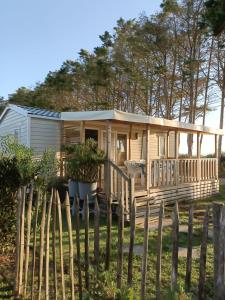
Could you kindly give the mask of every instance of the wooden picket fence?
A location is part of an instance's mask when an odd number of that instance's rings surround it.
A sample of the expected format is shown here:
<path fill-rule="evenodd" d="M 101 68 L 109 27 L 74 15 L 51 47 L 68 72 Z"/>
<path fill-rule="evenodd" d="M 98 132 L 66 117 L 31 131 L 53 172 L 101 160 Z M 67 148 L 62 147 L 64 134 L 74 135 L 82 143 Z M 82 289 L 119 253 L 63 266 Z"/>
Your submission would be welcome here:
<path fill-rule="evenodd" d="M 50 195 L 45 191 L 38 190 L 35 194 L 32 185 L 27 196 L 26 187 L 21 188 L 18 192 L 16 266 L 15 289 L 15 296 L 27 299 L 82 299 L 85 291 L 90 291 L 91 285 L 90 267 L 94 268 L 96 278 L 102 270 L 100 266 L 100 237 L 102 233 L 100 224 L 101 211 L 96 198 L 93 212 L 94 216 L 93 228 L 90 228 L 88 198 L 85 199 L 82 220 L 79 213 L 79 199 L 75 198 L 75 219 L 74 226 L 71 217 L 70 199 L 67 193 L 65 201 L 62 205 L 57 190 L 52 190 Z M 198 299 L 205 299 L 206 261 L 209 219 L 211 212 L 213 217 L 214 272 L 214 299 L 225 299 L 224 278 L 225 209 L 222 203 L 213 203 L 212 207 L 207 207 L 204 214 L 204 220 L 202 226 L 202 238 L 200 250 L 199 269 Z M 124 284 L 124 274 L 127 274 L 126 285 L 132 287 L 133 283 L 133 267 L 136 224 L 135 223 L 136 208 L 135 199 L 131 205 L 131 216 L 129 226 L 129 243 L 128 260 L 125 271 L 124 254 L 124 212 L 123 201 L 119 201 L 117 248 L 116 280 L 117 288 L 121 289 Z M 172 231 L 171 238 L 172 242 L 171 277 L 171 289 L 176 289 L 178 278 L 179 220 L 179 209 L 177 201 L 172 208 Z M 151 211 L 151 206 L 147 203 L 144 222 L 144 235 L 140 290 L 140 300 L 146 299 L 146 280 L 149 271 L 148 260 L 149 251 L 148 247 L 149 241 L 149 218 Z M 159 212 L 156 253 L 156 262 L 155 299 L 161 299 L 162 240 L 163 236 L 164 205 L 162 201 Z M 192 204 L 190 204 L 188 216 L 188 232 L 187 257 L 185 283 L 186 290 L 190 292 L 191 286 L 192 261 L 193 217 L 194 210 Z M 104 270 L 110 270 L 111 266 L 112 232 L 112 212 L 110 198 L 107 205 L 104 257 Z M 84 264 L 82 259 L 81 246 L 81 221 L 84 226 Z M 64 238 L 69 244 L 69 257 L 65 266 Z M 94 242 L 93 253 L 90 253 L 90 230 L 94 231 Z M 65 212 L 67 228 L 65 237 L 63 230 L 63 212 Z M 75 275 L 78 283 L 75 289 Z M 67 271 L 66 264 L 69 267 Z"/>

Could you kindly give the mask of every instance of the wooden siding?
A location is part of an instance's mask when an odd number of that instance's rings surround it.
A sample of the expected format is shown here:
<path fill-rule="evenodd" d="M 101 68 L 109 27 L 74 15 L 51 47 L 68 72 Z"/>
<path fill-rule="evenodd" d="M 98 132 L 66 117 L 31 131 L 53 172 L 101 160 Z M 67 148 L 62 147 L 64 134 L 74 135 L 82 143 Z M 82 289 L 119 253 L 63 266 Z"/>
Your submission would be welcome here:
<path fill-rule="evenodd" d="M 39 155 L 43 153 L 43 151 L 49 148 L 50 148 L 56 151 L 56 152 L 60 151 L 60 123 L 59 121 L 49 120 L 38 118 L 31 118 L 31 126 L 30 133 L 31 131 L 30 141 L 31 145 L 29 146 L 34 149 L 35 155 Z"/>
<path fill-rule="evenodd" d="M 28 121 L 27 117 L 20 114 L 12 110 L 8 110 L 0 123 L 0 136 L 11 135 L 15 136 L 15 130 L 18 130 L 18 141 L 23 144 L 29 146 L 28 132 L 27 127 Z"/>

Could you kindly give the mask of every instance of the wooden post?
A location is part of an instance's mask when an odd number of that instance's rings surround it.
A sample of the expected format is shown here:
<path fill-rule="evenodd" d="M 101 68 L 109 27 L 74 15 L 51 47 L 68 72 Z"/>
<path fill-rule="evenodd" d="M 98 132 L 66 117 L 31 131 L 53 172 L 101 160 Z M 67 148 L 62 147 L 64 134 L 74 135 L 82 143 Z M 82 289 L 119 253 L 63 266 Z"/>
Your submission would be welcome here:
<path fill-rule="evenodd" d="M 64 271 L 64 267 L 63 250 L 63 243 L 62 239 L 63 235 L 62 228 L 62 220 L 61 205 L 60 198 L 57 190 L 56 194 L 57 196 L 57 200 L 58 216 L 59 234 L 59 241 L 60 259 L 61 276 L 62 294 L 62 299 L 64 300 L 66 299 L 65 292 L 65 288 Z"/>
<path fill-rule="evenodd" d="M 128 155 L 129 160 L 132 160 L 132 154 L 131 147 L 132 133 L 133 126 L 134 125 L 130 124 L 129 131 L 129 157 Z"/>
<path fill-rule="evenodd" d="M 61 120 L 60 129 L 60 144 L 61 146 L 64 145 L 64 121 Z M 64 176 L 62 175 L 66 176 L 65 175 L 64 171 L 65 172 L 63 161 L 63 156 L 62 149 L 60 149 L 60 176 Z"/>
<path fill-rule="evenodd" d="M 176 173 L 175 178 L 175 185 L 177 186 L 179 183 L 179 133 L 176 129 L 175 134 L 175 158 L 176 162 L 175 175 Z"/>
<path fill-rule="evenodd" d="M 192 247 L 193 229 L 193 206 L 194 205 L 190 204 L 189 209 L 188 227 L 188 237 L 187 254 L 186 272 L 185 281 L 185 285 L 186 289 L 188 292 L 190 291 L 191 283 L 192 262 Z"/>
<path fill-rule="evenodd" d="M 24 238 L 25 240 L 24 233 L 24 229 L 25 211 L 25 205 L 26 191 L 26 187 L 24 186 L 22 190 L 21 205 L 20 225 L 20 247 L 19 266 L 19 289 L 18 291 L 19 295 L 23 295 L 23 275 L 24 257 Z"/>
<path fill-rule="evenodd" d="M 121 289 L 122 285 L 123 267 L 123 249 L 124 231 L 124 207 L 123 203 L 124 199 L 124 195 L 122 191 L 121 194 L 119 202 L 119 207 L 118 226 L 118 249 L 117 268 L 117 288 Z"/>
<path fill-rule="evenodd" d="M 45 299 L 48 300 L 49 298 L 49 245 L 50 231 L 51 213 L 52 204 L 53 194 L 53 189 L 52 189 L 50 198 L 48 206 L 47 215 L 46 233 L 46 256 L 45 273 Z"/>
<path fill-rule="evenodd" d="M 109 270 L 110 265 L 111 247 L 111 235 L 112 219 L 111 202 L 111 198 L 110 196 L 107 200 L 107 230 L 106 245 L 106 249 L 105 266 L 105 270 Z"/>
<path fill-rule="evenodd" d="M 200 138 L 200 134 L 198 131 L 197 136 L 197 181 L 200 181 L 201 179 L 201 151 Z"/>
<path fill-rule="evenodd" d="M 225 209 L 223 204 L 221 203 L 213 203 L 213 231 L 214 253 L 214 299 L 216 299 L 220 300 L 224 299 L 224 250 L 225 220 Z"/>
<path fill-rule="evenodd" d="M 105 179 L 104 179 L 106 182 L 106 189 L 107 198 L 109 199 L 111 196 L 112 189 L 111 184 L 111 170 L 109 161 L 111 160 L 111 141 L 112 137 L 111 128 L 111 123 L 108 119 L 107 121 L 106 130 L 106 155 L 107 161 L 105 165 L 106 170 L 105 171 Z"/>
<path fill-rule="evenodd" d="M 30 240 L 31 224 L 32 207 L 33 201 L 33 182 L 30 189 L 28 206 L 27 213 L 27 231 L 26 248 L 26 253 L 25 264 L 24 289 L 24 296 L 26 299 L 27 283 L 28 274 L 29 264 L 30 244 Z"/>
<path fill-rule="evenodd" d="M 135 197 L 132 201 L 132 204 L 130 212 L 130 241 L 129 246 L 128 263 L 128 277 L 127 282 L 130 287 L 132 285 L 133 273 L 133 252 L 135 237 L 136 218 L 136 202 Z"/>
<path fill-rule="evenodd" d="M 76 196 L 74 200 L 75 202 L 75 224 L 76 236 L 76 240 L 77 258 L 77 262 L 78 274 L 79 296 L 79 300 L 82 300 L 82 281 L 81 264 L 80 246 L 80 227 L 79 210 L 79 198 Z"/>
<path fill-rule="evenodd" d="M 73 245 L 73 239 L 72 226 L 71 217 L 70 202 L 68 192 L 66 194 L 66 216 L 68 229 L 69 241 L 69 260 L 70 272 L 71 290 L 71 299 L 73 300 L 75 299 L 74 292 L 74 268 L 73 266 L 74 262 Z"/>
<path fill-rule="evenodd" d="M 80 124 L 80 143 L 83 144 L 85 143 L 85 121 L 81 121 Z"/>
<path fill-rule="evenodd" d="M 149 195 L 151 184 L 151 168 L 150 151 L 150 125 L 146 125 L 146 188 Z"/>
<path fill-rule="evenodd" d="M 37 232 L 38 214 L 39 205 L 40 195 L 40 188 L 38 191 L 37 198 L 35 204 L 35 212 L 33 226 L 33 245 L 32 262 L 32 271 L 31 288 L 31 299 L 33 300 L 35 296 L 34 293 L 34 288 L 35 276 L 36 258 L 36 246 Z"/>
<path fill-rule="evenodd" d="M 41 298 L 42 283 L 43 267 L 44 249 L 44 242 L 45 228 L 46 210 L 46 192 L 45 192 L 43 197 L 42 204 L 42 214 L 40 230 L 40 249 L 39 262 L 39 266 L 38 283 L 38 300 L 42 299 Z"/>
<path fill-rule="evenodd" d="M 88 204 L 89 200 L 87 195 L 84 200 L 84 213 L 85 231 L 85 281 L 86 289 L 89 290 L 89 202 Z"/>
<path fill-rule="evenodd" d="M 15 295 L 18 296 L 19 288 L 19 275 L 20 257 L 20 231 L 21 231 L 20 227 L 20 223 L 21 217 L 20 219 L 21 211 L 22 197 L 21 193 L 21 189 L 20 187 L 17 193 L 17 213 L 16 234 L 16 251 L 15 268 L 16 266 L 15 275 L 15 285 L 14 287 Z"/>
<path fill-rule="evenodd" d="M 178 202 L 176 201 L 174 205 L 174 208 L 172 214 L 172 222 L 173 220 L 172 229 L 172 263 L 171 282 L 171 286 L 172 290 L 176 290 L 177 286 L 178 265 L 178 249 L 179 225 L 179 221 Z"/>
<path fill-rule="evenodd" d="M 218 137 L 220 136 L 216 135 L 215 136 L 215 151 L 216 165 L 215 171 L 216 175 L 215 173 L 215 178 L 218 179 L 218 162 L 219 158 L 218 154 L 219 156 L 218 152 L 219 154 L 218 149 Z"/>
<path fill-rule="evenodd" d="M 161 277 L 161 267 L 162 249 L 162 236 L 163 226 L 164 208 L 164 203 L 162 200 L 160 207 L 158 223 L 158 230 L 157 249 L 157 253 L 156 272 L 156 299 L 159 300 L 160 298 Z"/>
<path fill-rule="evenodd" d="M 56 254 L 56 211 L 57 205 L 56 190 L 53 190 L 53 197 L 52 201 L 53 206 L 52 207 L 53 211 L 52 224 L 52 247 L 53 265 L 53 269 L 54 293 L 54 299 L 57 300 L 57 295 L 58 291 L 57 286 L 58 286 L 57 271 Z"/>
<path fill-rule="evenodd" d="M 199 276 L 198 294 L 198 298 L 199 300 L 203 300 L 206 299 L 205 290 L 205 284 L 206 266 L 206 261 L 207 247 L 208 231 L 209 213 L 209 207 L 207 207 L 205 214 L 203 226 L 202 240 L 201 244 L 200 257 Z M 220 298 L 215 298 L 218 299 L 224 299 L 224 297 Z"/>
<path fill-rule="evenodd" d="M 146 279 L 147 275 L 147 269 L 148 251 L 148 245 L 149 227 L 149 212 L 150 210 L 149 201 L 147 201 L 147 205 L 146 210 L 144 228 L 144 247 L 143 252 L 142 267 L 142 271 L 141 288 L 141 292 L 140 299 L 143 300 L 145 299 Z"/>
<path fill-rule="evenodd" d="M 98 201 L 97 196 L 95 199 L 95 207 L 94 224 L 94 254 L 96 267 L 96 271 L 98 271 L 99 263 L 99 235 L 100 217 L 100 213 Z"/>

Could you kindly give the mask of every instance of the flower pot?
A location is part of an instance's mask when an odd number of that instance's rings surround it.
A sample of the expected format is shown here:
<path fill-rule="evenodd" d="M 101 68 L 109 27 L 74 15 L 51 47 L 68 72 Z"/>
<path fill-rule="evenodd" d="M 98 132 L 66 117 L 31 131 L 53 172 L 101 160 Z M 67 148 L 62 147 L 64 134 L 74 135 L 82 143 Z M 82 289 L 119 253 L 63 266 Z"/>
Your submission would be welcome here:
<path fill-rule="evenodd" d="M 97 193 L 97 182 L 89 183 L 84 182 L 80 182 L 78 183 L 79 187 L 79 193 L 80 199 L 84 200 L 87 195 L 88 195 L 89 203 L 92 202 L 94 202 L 95 197 Z"/>
<path fill-rule="evenodd" d="M 70 198 L 74 198 L 77 194 L 79 197 L 79 191 L 78 182 L 76 181 L 72 181 L 74 180 L 69 179 L 68 183 L 69 195 Z"/>

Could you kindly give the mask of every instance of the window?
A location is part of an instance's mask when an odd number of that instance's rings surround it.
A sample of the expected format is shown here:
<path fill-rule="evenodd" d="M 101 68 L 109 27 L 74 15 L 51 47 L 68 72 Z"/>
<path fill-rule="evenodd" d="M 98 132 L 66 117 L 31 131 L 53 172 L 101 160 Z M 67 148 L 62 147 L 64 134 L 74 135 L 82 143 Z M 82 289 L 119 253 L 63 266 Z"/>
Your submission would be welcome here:
<path fill-rule="evenodd" d="M 116 155 L 117 156 L 116 159 L 117 163 L 119 166 L 123 166 L 124 164 L 124 162 L 127 158 L 127 135 L 125 134 L 117 134 Z"/>
<path fill-rule="evenodd" d="M 87 139 L 91 139 L 89 138 L 96 140 L 94 141 L 98 142 L 98 130 L 92 129 L 85 129 L 85 142 Z"/>
<path fill-rule="evenodd" d="M 161 157 L 165 157 L 166 155 L 166 139 L 165 135 L 159 135 L 158 138 L 158 155 L 161 159 Z"/>

